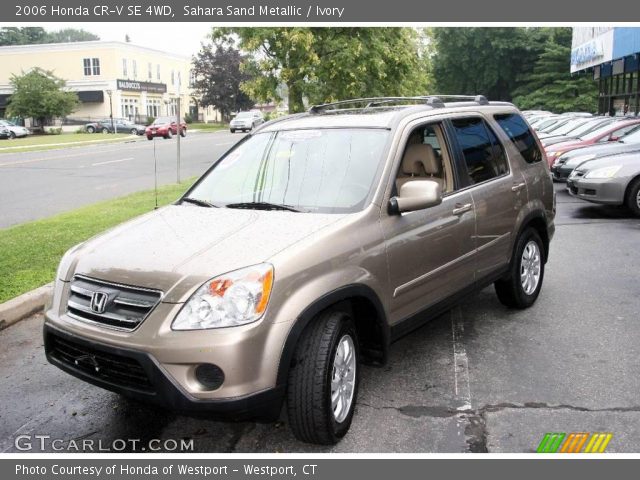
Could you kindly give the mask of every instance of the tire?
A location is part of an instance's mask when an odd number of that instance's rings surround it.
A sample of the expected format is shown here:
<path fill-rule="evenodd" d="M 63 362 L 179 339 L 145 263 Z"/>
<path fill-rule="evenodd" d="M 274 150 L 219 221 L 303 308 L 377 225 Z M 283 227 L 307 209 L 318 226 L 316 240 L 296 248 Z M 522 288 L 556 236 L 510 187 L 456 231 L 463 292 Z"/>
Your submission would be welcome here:
<path fill-rule="evenodd" d="M 87 132 L 90 133 L 95 133 L 96 130 L 95 127 L 91 126 L 88 126 L 86 129 Z"/>
<path fill-rule="evenodd" d="M 137 135 L 138 133 L 137 129 L 133 128 L 135 129 L 131 129 L 130 132 L 131 135 Z"/>
<path fill-rule="evenodd" d="M 150 141 L 152 141 L 154 137 L 152 136 L 147 135 L 147 136 L 146 138 Z"/>
<path fill-rule="evenodd" d="M 640 217 L 640 176 L 633 181 L 631 183 L 627 189 L 627 192 L 625 200 L 626 205 L 631 211 L 635 216 Z"/>
<path fill-rule="evenodd" d="M 173 133 L 171 129 L 169 128 L 167 131 L 166 135 L 163 137 L 166 139 L 171 139 L 173 137 Z"/>
<path fill-rule="evenodd" d="M 105 127 L 101 129 L 101 133 L 106 134 L 110 133 L 109 132 L 109 129 Z"/>
<path fill-rule="evenodd" d="M 236 131 L 235 129 L 230 129 L 230 131 L 233 135 Z"/>
<path fill-rule="evenodd" d="M 351 424 L 355 408 L 360 373 L 359 350 L 355 326 L 348 314 L 336 311 L 329 311 L 322 314 L 304 331 L 296 349 L 293 366 L 290 372 L 288 382 L 287 405 L 289 422 L 294 435 L 303 442 L 326 445 L 335 444 L 346 434 Z M 344 375 L 337 381 L 342 393 L 337 398 L 350 400 L 336 404 L 336 414 L 332 405 L 332 382 L 334 375 L 340 375 L 335 370 L 335 362 L 343 355 L 349 359 L 347 363 L 353 367 L 344 370 Z M 352 356 L 347 355 L 350 349 Z"/>
<path fill-rule="evenodd" d="M 514 249 L 514 253 L 510 264 L 509 277 L 498 280 L 494 284 L 497 296 L 501 303 L 508 307 L 520 309 L 528 308 L 536 301 L 542 286 L 544 275 L 545 260 L 544 245 L 537 231 L 532 228 L 527 228 L 519 236 Z M 527 278 L 521 279 L 526 272 L 530 272 Z M 530 266 L 523 265 L 524 260 L 530 262 Z"/>
<path fill-rule="evenodd" d="M 11 131 L 9 133 L 9 139 L 13 140 L 14 138 L 15 140 L 16 136 L 15 132 Z"/>
<path fill-rule="evenodd" d="M 180 136 L 184 138 L 185 137 L 186 137 L 187 132 L 186 128 L 182 129 L 181 128 L 180 135 Z"/>

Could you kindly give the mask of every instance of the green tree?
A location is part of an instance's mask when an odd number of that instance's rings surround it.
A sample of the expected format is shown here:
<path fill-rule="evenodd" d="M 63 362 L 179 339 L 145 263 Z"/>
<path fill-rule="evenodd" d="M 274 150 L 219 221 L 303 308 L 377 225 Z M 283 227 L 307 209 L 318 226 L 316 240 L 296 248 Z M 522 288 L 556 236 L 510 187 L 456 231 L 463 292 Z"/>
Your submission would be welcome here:
<path fill-rule="evenodd" d="M 76 93 L 63 90 L 67 82 L 54 76 L 52 72 L 43 70 L 39 68 L 35 68 L 29 72 L 18 75 L 12 75 L 10 82 L 13 88 L 13 92 L 9 100 L 8 111 L 9 116 L 37 119 L 44 126 L 50 118 L 67 116 L 76 109 L 79 101 Z"/>
<path fill-rule="evenodd" d="M 194 80 L 193 86 L 198 103 L 204 107 L 212 106 L 221 112 L 224 119 L 228 120 L 233 112 L 250 108 L 255 104 L 248 95 L 241 90 L 241 83 L 252 79 L 246 70 L 241 68 L 243 57 L 238 50 L 230 46 L 218 45 L 203 45 L 199 53 L 192 60 Z"/>
<path fill-rule="evenodd" d="M 49 32 L 46 36 L 46 43 L 60 43 L 69 42 L 92 41 L 100 40 L 99 36 L 85 30 L 72 28 L 67 28 L 53 32 Z"/>
<path fill-rule="evenodd" d="M 538 37 L 546 35 L 541 29 L 478 27 L 445 27 L 429 29 L 430 36 L 434 53 L 431 60 L 436 91 L 441 94 L 482 94 L 493 100 L 511 100 L 513 91 L 518 85 L 520 75 L 531 69 L 540 50 Z"/>
<path fill-rule="evenodd" d="M 560 113 L 570 111 L 597 111 L 598 87 L 589 74 L 580 74 L 570 75 L 571 28 L 556 28 L 547 38 L 542 52 L 533 67 L 532 72 L 523 74 L 521 80 L 521 86 L 514 91 L 514 102 L 522 109 L 544 109 Z"/>
<path fill-rule="evenodd" d="M 237 37 L 239 47 L 253 56 L 255 69 L 260 73 L 242 85 L 245 91 L 256 100 L 267 101 L 276 99 L 280 84 L 287 86 L 289 111 L 298 112 L 304 109 L 304 97 L 313 103 L 352 97 L 387 95 L 425 94 L 428 86 L 428 78 L 418 34 L 413 28 L 362 28 L 256 27 L 214 28 L 213 38 L 233 42 Z"/>
<path fill-rule="evenodd" d="M 47 32 L 41 27 L 4 27 L 0 29 L 0 46 L 15 45 L 44 44 L 50 43 L 73 42 L 95 40 L 100 40 L 98 36 L 90 32 L 80 29 L 68 28 L 52 32 Z"/>

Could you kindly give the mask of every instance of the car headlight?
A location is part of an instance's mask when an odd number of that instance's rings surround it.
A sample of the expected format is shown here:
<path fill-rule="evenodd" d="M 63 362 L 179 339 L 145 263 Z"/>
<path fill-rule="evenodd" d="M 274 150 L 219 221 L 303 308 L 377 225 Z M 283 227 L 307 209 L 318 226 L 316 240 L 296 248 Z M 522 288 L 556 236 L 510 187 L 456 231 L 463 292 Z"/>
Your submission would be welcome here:
<path fill-rule="evenodd" d="M 621 168 L 620 164 L 616 166 L 612 166 L 600 168 L 591 171 L 586 174 L 584 178 L 591 179 L 603 179 L 612 178 Z"/>
<path fill-rule="evenodd" d="M 172 330 L 188 330 L 222 328 L 242 325 L 254 322 L 261 318 L 267 307 L 273 283 L 273 267 L 269 264 L 260 264 L 224 274 L 209 280 L 197 290 L 185 304 L 172 323 Z"/>

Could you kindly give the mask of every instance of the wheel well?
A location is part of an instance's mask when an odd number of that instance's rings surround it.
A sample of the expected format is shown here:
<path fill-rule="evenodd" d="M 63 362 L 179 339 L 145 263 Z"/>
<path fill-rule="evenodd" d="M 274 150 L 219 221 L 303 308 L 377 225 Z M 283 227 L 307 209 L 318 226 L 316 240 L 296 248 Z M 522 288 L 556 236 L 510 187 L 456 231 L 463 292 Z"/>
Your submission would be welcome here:
<path fill-rule="evenodd" d="M 630 190 L 634 184 L 634 183 L 640 179 L 640 175 L 637 175 L 637 176 L 631 179 L 625 189 L 624 197 L 623 198 L 623 203 L 626 205 L 627 198 L 629 194 Z"/>
<path fill-rule="evenodd" d="M 521 232 L 530 227 L 534 228 L 540 236 L 543 242 L 544 250 L 544 258 L 546 264 L 549 254 L 549 247 L 550 241 L 545 220 L 541 217 L 533 217 L 525 223 L 521 229 Z"/>
<path fill-rule="evenodd" d="M 350 315 L 355 324 L 362 358 L 365 363 L 376 365 L 380 365 L 386 362 L 387 342 L 383 327 L 385 319 L 380 317 L 378 310 L 371 300 L 365 297 L 355 296 L 342 301 L 330 308 L 341 309 Z"/>

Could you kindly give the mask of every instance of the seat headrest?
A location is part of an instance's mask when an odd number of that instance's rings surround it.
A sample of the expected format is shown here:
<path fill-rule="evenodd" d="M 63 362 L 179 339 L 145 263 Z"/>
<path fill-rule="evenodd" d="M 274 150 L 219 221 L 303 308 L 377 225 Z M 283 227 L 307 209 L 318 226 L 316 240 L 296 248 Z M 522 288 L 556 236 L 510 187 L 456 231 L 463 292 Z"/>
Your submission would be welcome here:
<path fill-rule="evenodd" d="M 435 175 L 440 173 L 440 163 L 432 146 L 428 144 L 413 144 L 407 146 L 402 162 L 402 170 L 404 174 L 411 175 Z"/>

